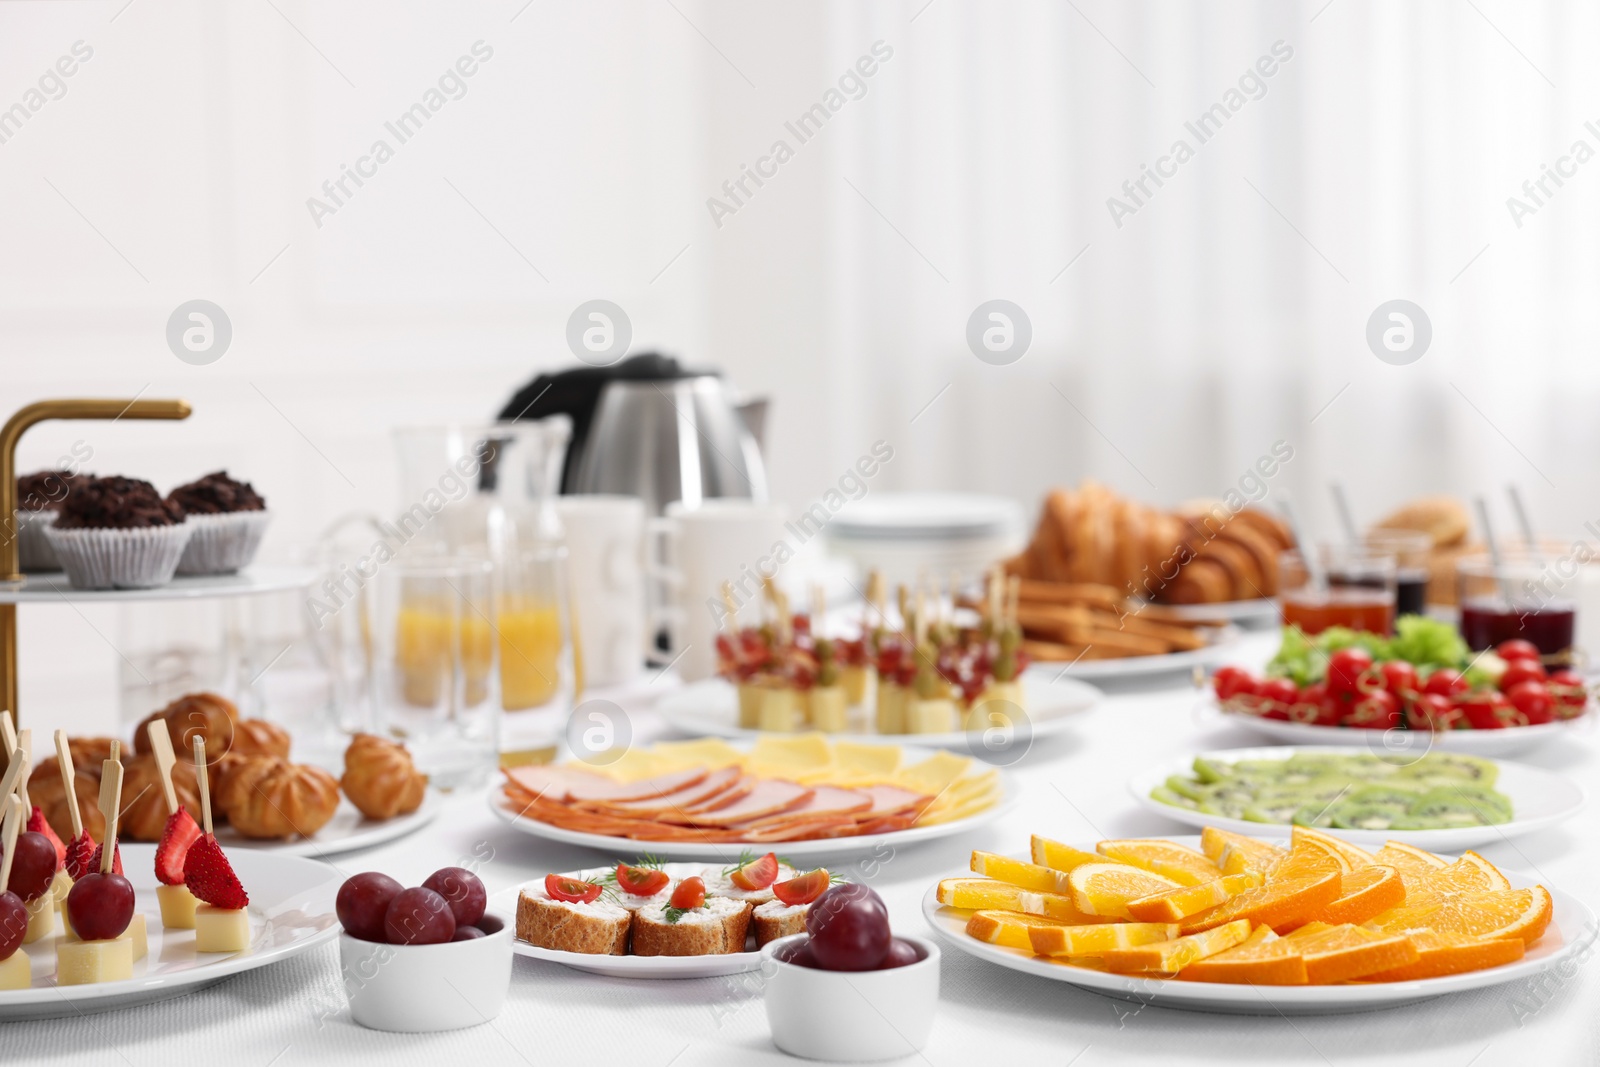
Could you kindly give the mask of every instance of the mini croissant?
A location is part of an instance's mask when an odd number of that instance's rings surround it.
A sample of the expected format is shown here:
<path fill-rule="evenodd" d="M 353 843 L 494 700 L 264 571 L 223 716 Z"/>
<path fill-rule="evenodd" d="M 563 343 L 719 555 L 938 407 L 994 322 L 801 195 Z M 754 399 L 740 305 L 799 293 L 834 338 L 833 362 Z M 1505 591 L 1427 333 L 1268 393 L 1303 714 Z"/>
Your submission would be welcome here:
<path fill-rule="evenodd" d="M 417 771 L 407 750 L 400 744 L 369 734 L 356 734 L 345 753 L 345 771 L 340 781 L 346 796 L 368 819 L 381 820 L 416 811 L 423 799 L 428 778 Z"/>
<path fill-rule="evenodd" d="M 245 837 L 263 839 L 313 835 L 332 818 L 339 804 L 338 782 L 327 772 L 312 765 L 297 765 L 275 756 L 234 756 L 214 799 L 235 830 Z"/>

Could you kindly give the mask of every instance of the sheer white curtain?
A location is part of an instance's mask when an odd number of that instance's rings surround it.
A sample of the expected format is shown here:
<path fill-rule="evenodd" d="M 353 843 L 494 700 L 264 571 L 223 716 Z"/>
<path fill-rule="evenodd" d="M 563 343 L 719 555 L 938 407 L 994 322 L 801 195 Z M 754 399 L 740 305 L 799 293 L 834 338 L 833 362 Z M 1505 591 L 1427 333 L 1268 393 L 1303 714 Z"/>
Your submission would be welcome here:
<path fill-rule="evenodd" d="M 1365 519 L 1423 491 L 1468 494 L 1520 483 L 1548 532 L 1566 534 L 1600 513 L 1597 335 L 1594 302 L 1600 163 L 1561 162 L 1579 140 L 1600 153 L 1600 75 L 1586 55 L 1600 12 L 1580 4 L 1180 3 L 965 4 L 936 0 L 928 5 L 825 5 L 788 33 L 818 50 L 810 70 L 786 66 L 764 109 L 726 103 L 729 85 L 708 86 L 711 171 L 732 173 L 879 40 L 894 48 L 860 100 L 850 101 L 713 240 L 707 301 L 720 356 L 780 396 L 774 466 L 792 492 L 825 482 L 861 441 L 886 436 L 898 449 L 891 476 L 899 486 L 985 488 L 1033 499 L 1048 485 L 1093 476 L 1151 501 L 1221 494 L 1278 439 L 1296 451 L 1272 486 L 1327 523 L 1326 482 L 1341 478 Z M 1033 346 L 1018 364 L 980 364 L 963 337 L 969 313 L 989 298 L 1014 300 L 1032 318 Z M 1382 364 L 1366 344 L 1367 317 L 1396 297 L 1420 304 L 1433 324 L 1431 348 L 1410 366 Z M 1573 174 L 1518 226 L 1505 201 L 1557 163 Z M 1194 152 L 1159 188 L 1147 181 L 1140 205 L 1122 188 L 1183 140 Z M 1203 143 L 1185 124 L 1228 101 L 1239 105 Z M 736 42 L 751 26 L 729 14 L 719 24 Z M 1107 198 L 1137 207 L 1117 225 Z"/>

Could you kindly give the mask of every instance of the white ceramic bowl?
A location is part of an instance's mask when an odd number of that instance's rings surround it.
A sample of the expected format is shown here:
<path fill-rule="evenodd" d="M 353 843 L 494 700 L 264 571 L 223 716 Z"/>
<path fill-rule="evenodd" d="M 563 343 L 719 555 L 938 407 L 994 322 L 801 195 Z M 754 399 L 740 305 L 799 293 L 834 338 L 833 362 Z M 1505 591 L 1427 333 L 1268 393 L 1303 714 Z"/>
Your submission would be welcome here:
<path fill-rule="evenodd" d="M 512 945 L 514 926 L 504 915 L 491 912 L 485 916 L 500 922 L 500 930 L 476 939 L 432 945 L 390 945 L 365 941 L 343 933 L 339 938 L 343 981 L 355 1022 L 370 1029 L 397 1032 L 431 1032 L 464 1028 L 488 1022 L 499 1015 L 507 995 L 513 963 Z"/>
<path fill-rule="evenodd" d="M 785 1053 L 807 1059 L 852 1062 L 901 1058 L 921 1051 L 928 1039 L 939 997 L 940 951 L 936 943 L 916 937 L 902 937 L 924 954 L 917 963 L 887 970 L 852 972 L 823 970 L 786 962 L 779 957 L 785 948 L 809 937 L 802 933 L 772 941 L 762 948 L 766 1009 L 774 1044 Z"/>

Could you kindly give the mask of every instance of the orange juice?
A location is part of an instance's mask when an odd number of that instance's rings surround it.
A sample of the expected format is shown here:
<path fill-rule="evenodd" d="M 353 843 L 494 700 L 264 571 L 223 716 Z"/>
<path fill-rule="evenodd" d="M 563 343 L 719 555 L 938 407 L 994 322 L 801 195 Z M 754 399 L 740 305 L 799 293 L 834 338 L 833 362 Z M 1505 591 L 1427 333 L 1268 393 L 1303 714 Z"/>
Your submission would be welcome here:
<path fill-rule="evenodd" d="M 492 635 L 488 621 L 480 617 L 462 618 L 455 612 L 425 600 L 402 607 L 398 614 L 396 652 L 397 667 L 401 675 L 401 693 L 406 703 L 417 707 L 430 707 L 450 703 L 450 689 L 454 681 L 454 665 L 458 652 L 466 682 L 465 702 L 469 705 L 480 703 L 486 696 L 488 673 L 492 655 Z"/>
<path fill-rule="evenodd" d="M 502 707 L 509 712 L 542 706 L 556 694 L 560 683 L 561 623 L 558 608 L 553 604 L 520 597 L 505 597 L 496 616 L 499 640 Z"/>

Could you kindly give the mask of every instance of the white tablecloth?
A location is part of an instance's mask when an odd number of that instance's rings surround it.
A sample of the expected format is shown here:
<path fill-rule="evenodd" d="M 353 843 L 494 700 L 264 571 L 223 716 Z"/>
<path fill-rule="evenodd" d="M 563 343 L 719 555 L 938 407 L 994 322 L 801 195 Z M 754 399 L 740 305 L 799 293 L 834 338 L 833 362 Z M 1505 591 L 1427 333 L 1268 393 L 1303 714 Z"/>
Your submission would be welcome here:
<path fill-rule="evenodd" d="M 224 982 L 190 996 L 130 1010 L 0 1027 L 0 1059 L 4 1062 L 244 1066 L 331 1063 L 436 1066 L 464 1063 L 654 1067 L 787 1062 L 771 1044 L 760 994 L 735 979 L 639 982 L 602 978 L 519 957 L 505 1011 L 493 1024 L 440 1035 L 393 1035 L 363 1030 L 351 1021 L 341 991 L 336 944 Z M 1211 1063 L 1402 1064 L 1471 1067 L 1600 1063 L 1600 985 L 1592 959 L 1566 982 L 1524 982 L 1387 1011 L 1314 1018 L 1221 1016 L 1133 1005 L 994 967 L 947 949 L 943 960 L 941 1004 L 928 1049 L 905 1062 L 948 1067 L 971 1064 L 1064 1065 Z M 1025 851 L 1031 831 L 1070 841 L 1187 832 L 1131 804 L 1126 778 L 1146 766 L 1201 749 L 1255 744 L 1251 734 L 1205 720 L 1198 695 L 1182 677 L 1107 688 L 1108 699 L 1066 735 L 1040 742 L 1013 771 L 1024 800 L 1016 812 L 986 830 L 896 853 L 868 880 L 887 900 L 897 931 L 926 933 L 919 900 L 936 878 L 965 868 L 968 850 Z M 547 873 L 595 863 L 595 854 L 528 838 L 497 823 L 476 794 L 455 799 L 432 827 L 402 842 L 334 861 L 346 873 L 377 868 L 414 885 L 434 869 L 490 847 L 494 856 L 481 870 L 492 893 Z M 1499 865 L 1531 872 L 1592 904 L 1600 899 L 1600 848 L 1586 818 L 1482 851 Z M 1600 783 L 1592 733 L 1519 758 L 1575 777 L 1593 793 Z M 1255 634 L 1239 647 L 1238 662 L 1260 665 L 1276 638 Z M 637 715 L 636 739 L 648 739 L 659 726 L 647 712 Z"/>

